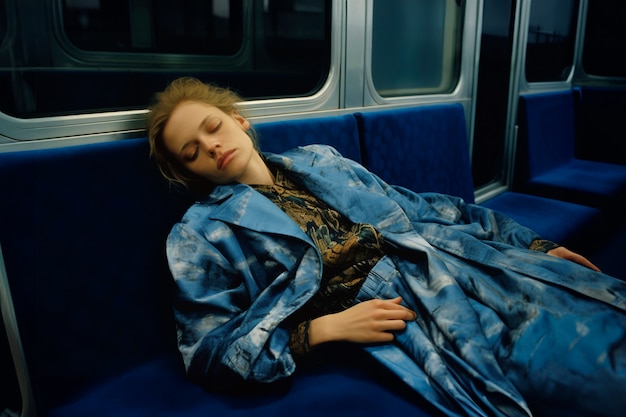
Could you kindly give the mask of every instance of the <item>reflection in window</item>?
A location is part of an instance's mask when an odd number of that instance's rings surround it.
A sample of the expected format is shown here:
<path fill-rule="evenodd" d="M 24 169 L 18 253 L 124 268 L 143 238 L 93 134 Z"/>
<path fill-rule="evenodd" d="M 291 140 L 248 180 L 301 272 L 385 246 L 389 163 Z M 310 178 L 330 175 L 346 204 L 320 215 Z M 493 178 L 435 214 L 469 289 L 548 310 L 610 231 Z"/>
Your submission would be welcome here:
<path fill-rule="evenodd" d="M 563 81 L 567 79 L 572 69 L 576 34 L 576 26 L 579 4 L 579 0 L 543 0 L 532 2 L 531 6 L 526 53 L 526 78 L 528 82 Z"/>
<path fill-rule="evenodd" d="M 588 4 L 585 39 L 583 55 L 583 68 L 587 73 L 600 76 L 626 77 L 626 31 L 626 2 L 622 0 L 590 0 Z"/>
<path fill-rule="evenodd" d="M 197 0 L 193 1 L 185 0 L 178 1 L 160 0 L 66 0 L 63 7 L 64 31 L 71 42 L 78 48 L 89 51 L 147 52 L 220 55 L 233 55 L 242 46 L 243 0 Z"/>
<path fill-rule="evenodd" d="M 5 0 L 0 0 L 0 46 L 2 45 L 5 37 L 7 33 L 7 27 L 8 25 L 6 7 Z"/>
<path fill-rule="evenodd" d="M 493 183 L 500 183 L 504 180 L 505 160 L 505 140 L 507 133 L 507 121 L 509 94 L 511 60 L 513 47 L 514 30 L 515 0 L 484 0 L 481 40 L 478 74 L 474 133 L 472 151 L 472 169 L 474 184 L 476 188 Z"/>
<path fill-rule="evenodd" d="M 460 52 L 464 2 L 456 0 L 432 1 L 398 0 L 391 1 L 375 0 L 373 4 L 372 53 L 372 80 L 377 91 L 382 97 L 450 92 L 456 85 L 459 76 Z"/>
<path fill-rule="evenodd" d="M 21 31 L 15 45 L 0 51 L 0 63 L 10 61 L 10 65 L 0 66 L 0 91 L 5 92 L 0 98 L 0 111 L 15 117 L 26 118 L 146 108 L 154 94 L 178 76 L 192 76 L 211 83 L 232 88 L 247 99 L 303 97 L 316 93 L 327 79 L 330 70 L 331 42 L 331 0 L 57 0 L 49 3 L 54 13 L 28 13 L 34 2 L 14 2 L 24 26 L 32 29 Z"/>

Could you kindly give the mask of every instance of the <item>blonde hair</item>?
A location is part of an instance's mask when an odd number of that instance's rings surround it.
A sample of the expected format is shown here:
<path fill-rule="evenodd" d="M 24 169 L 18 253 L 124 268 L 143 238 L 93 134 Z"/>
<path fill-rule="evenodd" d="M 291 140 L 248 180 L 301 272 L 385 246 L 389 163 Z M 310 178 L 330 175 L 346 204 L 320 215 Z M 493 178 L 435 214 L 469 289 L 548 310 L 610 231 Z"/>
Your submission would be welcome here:
<path fill-rule="evenodd" d="M 238 104 L 244 100 L 231 90 L 204 83 L 196 78 L 184 77 L 175 80 L 162 92 L 156 94 L 154 102 L 149 108 L 148 121 L 148 136 L 150 148 L 150 155 L 155 161 L 161 173 L 171 184 L 185 187 L 201 192 L 207 192 L 214 185 L 208 184 L 206 180 L 200 179 L 183 167 L 176 157 L 169 152 L 165 146 L 163 139 L 163 132 L 172 113 L 178 105 L 184 102 L 197 102 L 211 105 L 229 115 L 239 111 Z M 258 152 L 258 147 L 254 131 L 252 128 L 247 131 Z"/>

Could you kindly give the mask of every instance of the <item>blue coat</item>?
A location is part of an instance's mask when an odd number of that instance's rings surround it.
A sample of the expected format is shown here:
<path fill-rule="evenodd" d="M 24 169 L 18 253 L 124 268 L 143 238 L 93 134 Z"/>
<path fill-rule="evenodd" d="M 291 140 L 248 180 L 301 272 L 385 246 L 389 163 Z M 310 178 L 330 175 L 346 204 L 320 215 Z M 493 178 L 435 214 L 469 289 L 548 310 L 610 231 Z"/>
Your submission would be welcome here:
<path fill-rule="evenodd" d="M 594 346 L 601 336 L 601 347 L 592 347 L 592 355 L 607 355 L 609 347 L 625 337 L 626 288 L 623 282 L 569 262 L 526 249 L 538 235 L 508 218 L 483 207 L 464 203 L 461 199 L 434 193 L 417 194 L 402 188 L 390 186 L 358 164 L 339 155 L 333 148 L 316 144 L 279 155 L 265 154 L 266 160 L 297 176 L 311 192 L 355 222 L 373 224 L 399 252 L 380 261 L 371 272 L 358 299 L 399 295 L 421 316 L 391 344 L 365 348 L 420 393 L 450 415 L 463 411 L 480 415 L 486 408 L 496 415 L 528 415 L 524 396 L 543 390 L 551 396 L 557 388 L 545 365 L 564 356 L 553 349 L 536 350 L 546 338 L 567 350 L 570 343 L 584 339 Z M 188 374 L 205 385 L 224 386 L 228 381 L 245 380 L 269 382 L 292 375 L 296 364 L 289 350 L 289 331 L 284 320 L 302 306 L 318 289 L 322 273 L 321 255 L 309 237 L 278 207 L 246 184 L 217 186 L 207 198 L 193 205 L 171 232 L 167 242 L 168 261 L 178 289 L 174 308 L 178 327 L 178 343 Z M 570 377 L 562 372 L 580 371 L 581 360 L 574 358 L 559 366 L 559 378 Z M 573 334 L 550 335 L 554 326 L 573 326 Z M 583 363 L 587 379 L 597 367 Z M 593 330 L 578 335 L 582 321 Z M 530 381 L 528 375 L 533 366 L 537 368 Z M 589 317 L 597 317 L 598 323 L 589 323 Z M 606 328 L 601 331 L 595 327 L 599 323 Z"/>

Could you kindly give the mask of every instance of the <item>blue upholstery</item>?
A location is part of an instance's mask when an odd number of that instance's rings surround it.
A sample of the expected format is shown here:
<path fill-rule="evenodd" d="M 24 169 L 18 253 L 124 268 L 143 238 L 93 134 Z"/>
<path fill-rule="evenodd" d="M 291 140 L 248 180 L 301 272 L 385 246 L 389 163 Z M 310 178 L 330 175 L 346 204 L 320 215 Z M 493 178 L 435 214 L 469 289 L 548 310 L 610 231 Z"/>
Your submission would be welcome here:
<path fill-rule="evenodd" d="M 576 154 L 579 158 L 615 163 L 626 165 L 626 129 L 624 125 L 624 115 L 626 115 L 626 88 L 584 86 L 575 88 L 579 102 L 576 114 L 576 127 L 577 131 Z"/>
<path fill-rule="evenodd" d="M 398 110 L 356 114 L 363 140 L 364 163 L 371 170 L 390 183 L 401 185 L 418 192 L 435 191 L 462 197 L 467 202 L 474 202 L 472 175 L 469 160 L 464 112 L 459 104 L 451 104 Z M 587 236 L 586 232 L 599 225 L 601 214 L 600 210 L 576 204 L 566 203 L 551 199 L 510 192 L 506 192 L 487 201 L 484 205 L 502 213 L 535 230 L 543 237 L 564 244 L 578 246 Z M 564 224 L 563 217 L 567 215 L 568 221 Z"/>
<path fill-rule="evenodd" d="M 575 121 L 574 94 L 570 89 L 566 91 L 525 95 L 521 97 L 519 119 L 520 129 L 519 156 L 517 165 L 518 173 L 516 180 L 516 188 L 520 191 L 592 206 L 607 208 L 612 207 L 620 211 L 626 207 L 626 166 L 615 164 L 585 160 L 575 158 Z"/>
<path fill-rule="evenodd" d="M 0 186 L 3 202 L 0 206 L 0 238 L 19 326 L 34 390 L 43 411 L 67 399 L 80 388 L 88 386 L 174 349 L 175 334 L 168 293 L 170 281 L 164 254 L 164 241 L 171 225 L 182 215 L 189 202 L 172 195 L 148 157 L 147 140 L 139 139 L 110 143 L 47 150 L 0 154 Z"/>
<path fill-rule="evenodd" d="M 589 240 L 592 235 L 603 227 L 603 213 L 600 209 L 563 201 L 512 192 L 506 192 L 482 203 L 482 205 L 505 214 L 521 224 L 534 230 L 543 238 L 575 248 L 579 248 L 586 244 L 585 240 Z"/>
<path fill-rule="evenodd" d="M 0 153 L 0 237 L 21 337 L 32 382 L 39 416 L 162 416 L 166 417 L 207 415 L 234 416 L 259 415 L 288 416 L 321 416 L 331 411 L 356 416 L 371 411 L 383 416 L 390 407 L 404 415 L 428 416 L 428 406 L 389 375 L 376 372 L 373 360 L 305 368 L 291 381 L 264 389 L 227 395 L 207 392 L 186 379 L 176 346 L 176 336 L 171 309 L 171 281 L 164 254 L 164 241 L 170 228 L 192 202 L 167 186 L 148 157 L 148 142 L 144 138 L 99 144 L 15 153 Z M 338 358 L 355 358 L 355 352 L 342 351 Z M 355 123 L 354 129 L 352 149 L 359 149 Z M 341 121 L 338 132 L 347 125 L 345 118 L 336 118 Z"/>
<path fill-rule="evenodd" d="M 207 392 L 187 380 L 175 345 L 176 337 L 170 304 L 171 281 L 164 254 L 164 238 L 191 202 L 187 197 L 169 189 L 149 158 L 146 138 L 54 149 L 0 154 L 0 237 L 19 328 L 40 417 L 129 416 L 143 415 L 168 417 L 209 415 L 230 416 L 269 415 L 275 416 L 366 415 L 399 415 L 428 416 L 437 413 L 356 349 L 342 347 L 335 360 L 323 366 L 303 366 L 292 380 L 262 388 L 254 387 L 231 395 Z M 262 149 L 276 152 L 307 143 L 328 143 L 347 156 L 361 162 L 385 179 L 418 191 L 437 191 L 461 196 L 468 202 L 474 199 L 463 108 L 455 104 L 294 121 L 257 125 Z M 485 203 L 559 242 L 580 233 L 598 216 L 600 210 L 534 196 L 505 193 Z"/>
<path fill-rule="evenodd" d="M 405 187 L 417 192 L 435 191 L 461 197 L 467 202 L 474 202 L 474 194 L 469 161 L 466 127 L 463 108 L 459 103 L 442 105 L 370 112 L 356 113 L 363 144 L 363 162 L 366 167 L 387 182 Z"/>
<path fill-rule="evenodd" d="M 254 126 L 260 141 L 260 148 L 264 151 L 280 153 L 298 146 L 315 143 L 332 145 L 344 156 L 361 163 L 361 152 L 356 122 L 352 114 L 346 115 L 308 119 L 283 121 L 267 123 L 260 123 Z"/>
<path fill-rule="evenodd" d="M 413 395 L 409 395 L 406 388 L 397 381 L 362 369 L 369 359 L 359 356 L 363 360 L 358 367 L 338 364 L 326 365 L 300 373 L 288 383 L 274 387 L 240 391 L 230 394 L 218 394 L 205 391 L 200 386 L 190 383 L 181 372 L 180 366 L 172 357 L 168 356 L 144 364 L 88 390 L 66 405 L 51 410 L 49 417 L 83 417 L 88 416 L 127 417 L 144 416 L 156 417 L 241 416 L 263 416 L 282 417 L 305 416 L 315 417 L 336 415 L 361 417 L 369 415 L 384 416 L 391 410 L 398 415 L 421 417 L 436 415 L 429 407 Z"/>

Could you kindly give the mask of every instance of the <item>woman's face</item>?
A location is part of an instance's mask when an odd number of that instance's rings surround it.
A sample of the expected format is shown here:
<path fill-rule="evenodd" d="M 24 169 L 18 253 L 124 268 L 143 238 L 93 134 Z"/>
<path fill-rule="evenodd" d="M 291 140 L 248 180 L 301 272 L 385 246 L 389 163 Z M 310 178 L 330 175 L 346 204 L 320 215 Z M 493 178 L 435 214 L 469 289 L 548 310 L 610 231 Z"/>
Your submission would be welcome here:
<path fill-rule="evenodd" d="M 251 184 L 256 182 L 254 177 L 258 163 L 262 161 L 254 147 L 252 140 L 246 132 L 250 127 L 249 122 L 237 113 L 228 115 L 212 105 L 198 102 L 183 102 L 174 109 L 164 129 L 163 136 L 164 145 L 187 170 L 214 184 L 226 184 L 234 182 L 238 182 Z"/>

